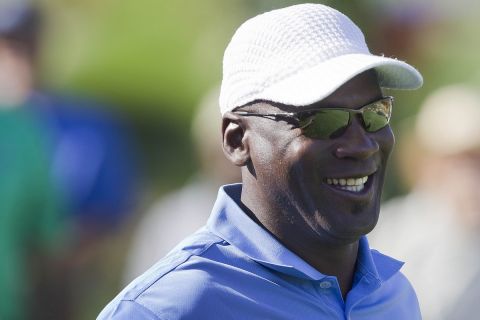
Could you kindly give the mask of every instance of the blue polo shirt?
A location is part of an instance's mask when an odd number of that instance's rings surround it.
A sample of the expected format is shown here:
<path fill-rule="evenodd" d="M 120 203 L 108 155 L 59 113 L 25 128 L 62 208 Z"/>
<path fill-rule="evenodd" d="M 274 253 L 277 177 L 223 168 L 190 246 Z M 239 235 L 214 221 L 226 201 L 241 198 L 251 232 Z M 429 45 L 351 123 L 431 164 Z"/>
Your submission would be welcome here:
<path fill-rule="evenodd" d="M 409 282 L 399 271 L 402 263 L 370 249 L 366 237 L 360 239 L 359 252 L 353 287 L 344 301 L 336 278 L 319 272 L 284 246 L 247 216 L 237 204 L 240 200 L 241 184 L 222 187 L 206 226 L 182 242 L 154 266 L 124 289 L 101 313 L 97 319 L 290 319 L 386 319 L 390 320 L 421 319 L 417 298 Z"/>

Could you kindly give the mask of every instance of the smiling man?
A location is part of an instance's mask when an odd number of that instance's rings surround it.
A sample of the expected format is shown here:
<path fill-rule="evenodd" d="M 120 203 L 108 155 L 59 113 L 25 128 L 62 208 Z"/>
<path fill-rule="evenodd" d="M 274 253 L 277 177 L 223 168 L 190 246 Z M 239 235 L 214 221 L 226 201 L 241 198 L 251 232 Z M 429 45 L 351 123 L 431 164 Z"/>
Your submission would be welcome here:
<path fill-rule="evenodd" d="M 394 99 L 383 95 L 381 88 L 415 89 L 422 85 L 422 77 L 414 68 L 401 61 L 370 54 L 361 31 L 349 18 L 334 9 L 318 4 L 303 4 L 272 11 L 250 19 L 237 30 L 225 52 L 223 78 L 220 99 L 224 153 L 230 161 L 242 169 L 242 184 L 222 186 L 206 226 L 182 242 L 164 258 L 120 293 L 101 313 L 100 319 L 405 319 L 421 319 L 414 290 L 399 270 L 402 263 L 370 249 L 365 236 L 377 223 L 386 163 L 395 141 L 389 123 Z"/>

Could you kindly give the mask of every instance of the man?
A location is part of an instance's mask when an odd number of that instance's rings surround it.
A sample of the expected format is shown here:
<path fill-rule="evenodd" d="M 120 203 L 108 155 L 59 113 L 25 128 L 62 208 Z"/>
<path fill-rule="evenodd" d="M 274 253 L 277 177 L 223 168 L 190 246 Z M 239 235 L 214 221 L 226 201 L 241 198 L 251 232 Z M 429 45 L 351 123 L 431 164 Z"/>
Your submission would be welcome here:
<path fill-rule="evenodd" d="M 370 249 L 364 235 L 372 230 L 377 220 L 386 162 L 395 140 L 389 126 L 392 98 L 383 96 L 380 87 L 411 89 L 422 86 L 421 74 L 402 61 L 371 55 L 357 26 L 340 12 L 320 4 L 302 4 L 268 12 L 248 20 L 237 30 L 225 52 L 223 77 L 220 99 L 224 153 L 230 161 L 241 168 L 243 184 L 221 187 L 211 215 L 205 227 L 181 243 L 146 273 L 132 283 L 110 303 L 100 315 L 101 319 L 420 319 L 419 306 L 412 287 L 399 271 L 401 263 Z"/>

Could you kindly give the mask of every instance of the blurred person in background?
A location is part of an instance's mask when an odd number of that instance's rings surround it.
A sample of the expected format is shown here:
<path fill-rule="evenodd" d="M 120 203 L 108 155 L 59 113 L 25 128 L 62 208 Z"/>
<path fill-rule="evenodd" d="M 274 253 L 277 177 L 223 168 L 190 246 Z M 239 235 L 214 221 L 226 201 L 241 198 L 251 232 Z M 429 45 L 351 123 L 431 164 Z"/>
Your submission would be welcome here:
<path fill-rule="evenodd" d="M 38 81 L 37 60 L 40 47 L 41 15 L 40 9 L 28 1 L 11 1 L 0 2 L 0 117 L 2 134 L 0 138 L 0 156 L 2 175 L 0 189 L 1 236 L 6 239 L 1 241 L 0 296 L 0 319 L 45 318 L 71 318 L 75 312 L 75 304 L 82 294 L 90 294 L 89 282 L 97 282 L 92 277 L 95 272 L 89 269 L 94 263 L 99 241 L 110 231 L 115 230 L 133 209 L 137 176 L 132 143 L 124 125 L 113 113 L 101 110 L 104 106 L 85 98 L 49 93 L 40 89 L 41 85 Z M 47 257 L 40 252 L 49 247 L 43 244 L 55 234 L 63 234 L 62 240 L 57 240 L 54 247 L 63 247 L 62 251 Z M 39 254 L 31 253 L 32 246 L 41 248 Z M 36 297 L 27 302 L 28 294 Z"/>
<path fill-rule="evenodd" d="M 34 52 L 38 49 L 34 35 L 38 21 L 35 13 L 9 3 L 1 2 L 0 8 L 0 177 L 0 319 L 25 319 L 34 317 L 31 308 L 35 300 L 36 285 L 44 275 L 44 270 L 51 266 L 50 260 L 60 253 L 63 227 L 63 217 L 62 199 L 50 174 L 51 158 L 52 150 L 42 123 L 33 110 L 28 98 L 34 78 L 31 71 Z"/>
<path fill-rule="evenodd" d="M 369 236 L 372 246 L 407 262 L 403 270 L 417 292 L 423 316 L 425 320 L 450 319 L 473 319 L 480 311 L 478 304 L 480 297 L 480 190 L 477 185 L 480 180 L 480 97 L 479 91 L 464 85 L 455 85 L 442 88 L 430 95 L 421 108 L 413 128 L 409 127 L 405 137 L 401 139 L 399 151 L 402 175 L 411 187 L 411 192 L 405 196 L 393 199 L 383 205 L 378 226 Z"/>
<path fill-rule="evenodd" d="M 192 123 L 191 133 L 199 163 L 199 170 L 190 182 L 180 189 L 159 199 L 144 215 L 135 230 L 130 250 L 127 257 L 124 278 L 126 284 L 144 272 L 165 255 L 179 242 L 184 238 L 194 232 L 205 224 L 209 216 L 220 186 L 226 184 L 240 181 L 240 170 L 229 162 L 225 157 L 220 145 L 220 126 L 221 118 L 218 112 L 218 102 L 219 88 L 215 88 L 202 99 Z"/>

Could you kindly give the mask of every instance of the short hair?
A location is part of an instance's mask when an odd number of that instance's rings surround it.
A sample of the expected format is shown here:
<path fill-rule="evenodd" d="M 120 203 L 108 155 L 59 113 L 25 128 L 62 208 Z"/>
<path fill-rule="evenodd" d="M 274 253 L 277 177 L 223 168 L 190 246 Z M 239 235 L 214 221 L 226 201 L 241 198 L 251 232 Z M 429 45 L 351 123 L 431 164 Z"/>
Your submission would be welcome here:
<path fill-rule="evenodd" d="M 16 5 L 12 4 L 0 8 L 0 38 L 9 42 L 14 45 L 14 48 L 21 50 L 28 55 L 33 56 L 37 53 L 38 41 L 41 29 L 41 15 L 40 10 L 37 6 L 31 5 Z"/>

